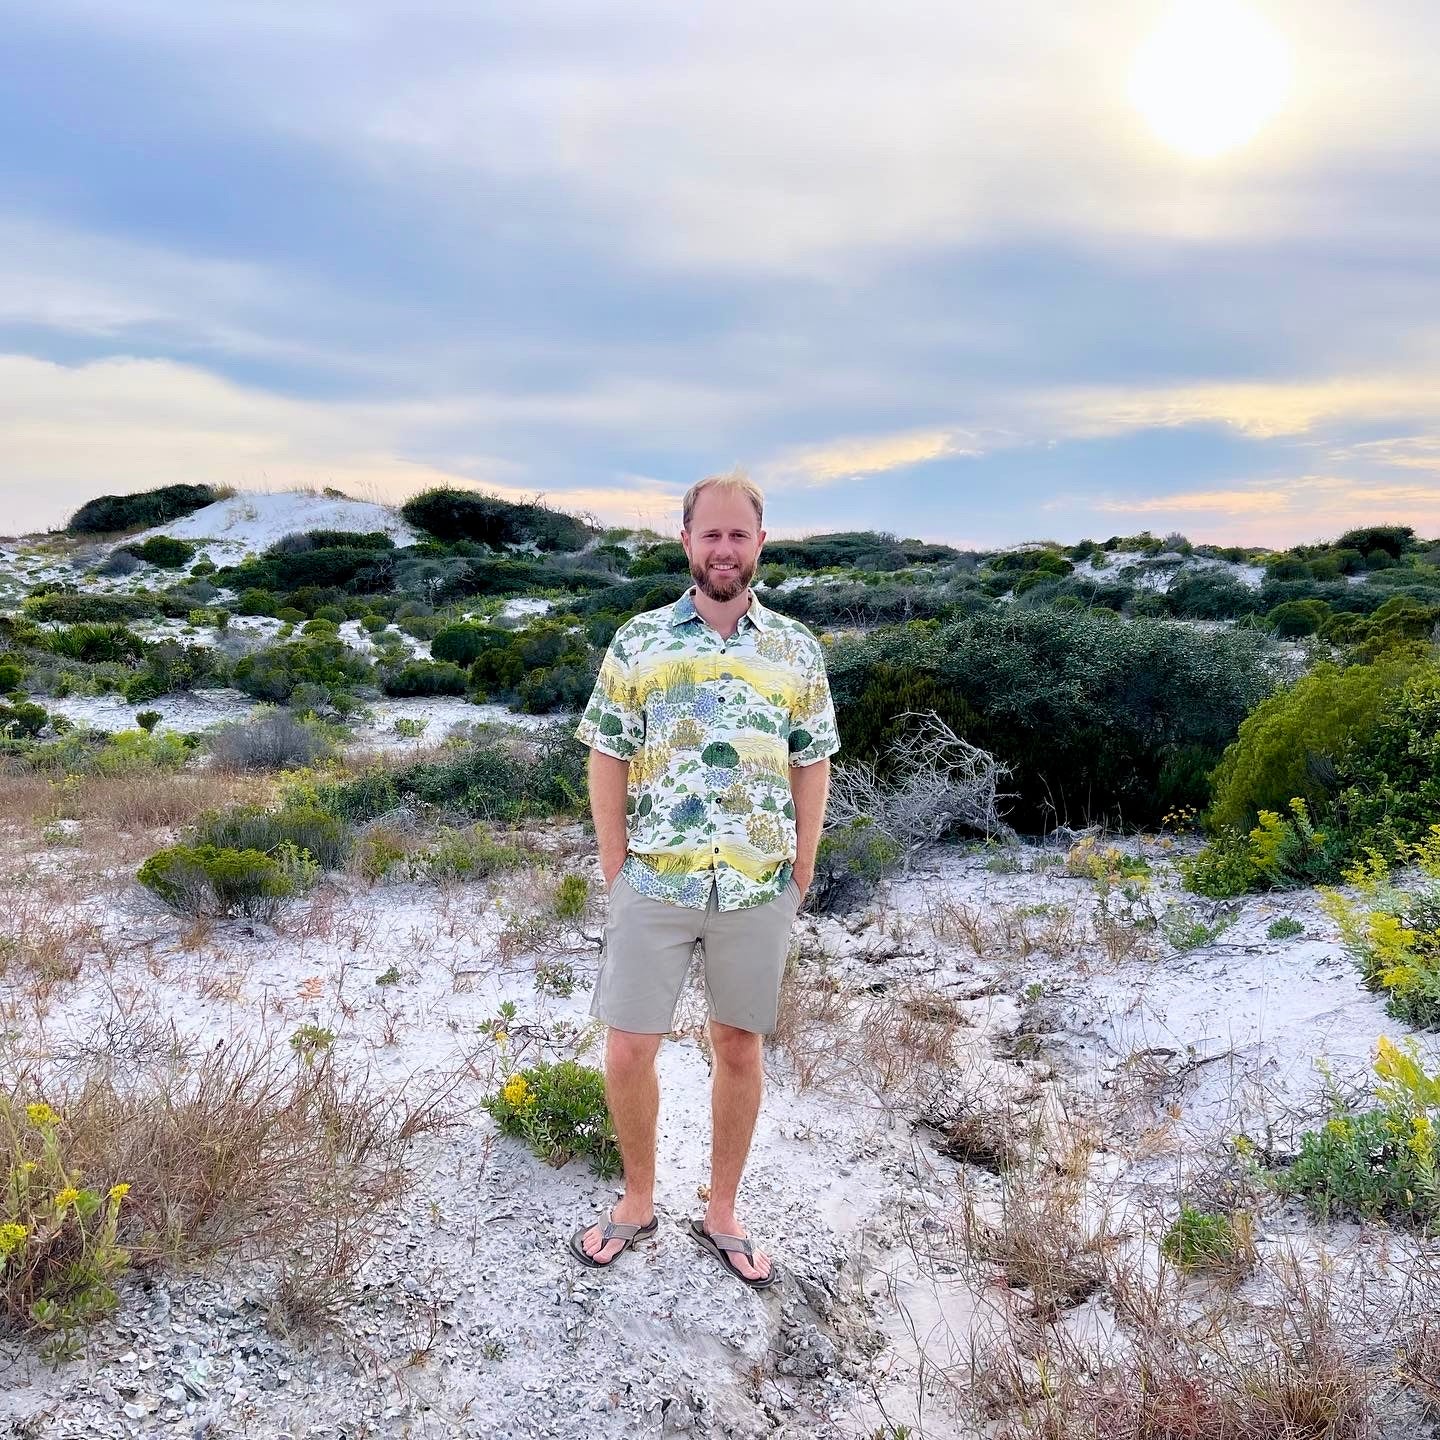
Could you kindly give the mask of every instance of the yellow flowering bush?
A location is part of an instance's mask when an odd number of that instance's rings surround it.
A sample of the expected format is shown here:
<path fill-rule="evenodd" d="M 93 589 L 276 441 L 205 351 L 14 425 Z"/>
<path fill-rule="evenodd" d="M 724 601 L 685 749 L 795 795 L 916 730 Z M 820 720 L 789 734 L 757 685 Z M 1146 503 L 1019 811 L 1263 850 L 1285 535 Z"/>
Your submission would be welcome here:
<path fill-rule="evenodd" d="M 23 1106 L 0 1094 L 0 1309 L 14 1320 L 49 1334 L 48 1353 L 57 1360 L 74 1352 L 74 1330 L 112 1311 L 118 1300 L 112 1283 L 128 1266 L 128 1255 L 117 1240 L 120 1209 L 130 1187 L 122 1181 L 102 1192 L 85 1184 L 81 1175 L 66 1163 L 63 1147 L 63 1117 L 48 1103 L 34 1100 Z"/>
<path fill-rule="evenodd" d="M 582 1155 L 603 1178 L 620 1173 L 620 1154 L 605 1100 L 603 1076 L 598 1070 L 569 1060 L 557 1063 L 541 1062 L 510 1075 L 500 1089 L 483 1102 L 503 1133 L 526 1142 L 537 1156 L 558 1167 Z"/>

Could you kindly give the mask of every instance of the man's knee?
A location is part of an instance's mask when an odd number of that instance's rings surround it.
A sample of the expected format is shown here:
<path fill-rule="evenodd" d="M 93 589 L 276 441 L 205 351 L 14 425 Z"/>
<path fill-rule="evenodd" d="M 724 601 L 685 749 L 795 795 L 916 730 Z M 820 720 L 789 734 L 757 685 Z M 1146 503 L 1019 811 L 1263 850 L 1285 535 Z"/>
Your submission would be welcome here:
<path fill-rule="evenodd" d="M 760 1034 L 717 1022 L 712 1020 L 710 1024 L 710 1038 L 712 1050 L 717 1063 L 727 1068 L 736 1069 L 750 1068 L 760 1065 L 763 1038 Z"/>
<path fill-rule="evenodd" d="M 643 1073 L 653 1066 L 663 1036 L 625 1031 L 613 1028 L 608 1031 L 606 1054 L 607 1068 L 613 1073 L 625 1076 Z"/>

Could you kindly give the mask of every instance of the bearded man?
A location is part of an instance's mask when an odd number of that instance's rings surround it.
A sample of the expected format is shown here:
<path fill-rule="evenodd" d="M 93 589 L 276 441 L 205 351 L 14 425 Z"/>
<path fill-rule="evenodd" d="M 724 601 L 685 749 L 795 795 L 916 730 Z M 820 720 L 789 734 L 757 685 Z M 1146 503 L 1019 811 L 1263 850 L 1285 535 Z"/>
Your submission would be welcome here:
<path fill-rule="evenodd" d="M 694 583 L 674 604 L 637 615 L 620 626 L 608 650 L 576 736 L 589 746 L 589 794 L 609 903 L 604 953 L 590 1012 L 606 1024 L 606 1096 L 624 1160 L 624 1193 L 607 1218 L 575 1232 L 569 1247 L 579 1262 L 600 1269 L 659 1227 L 654 1207 L 658 1048 L 672 1024 L 697 941 L 703 946 L 713 1068 L 711 1170 L 707 1210 L 689 1226 L 691 1237 L 747 1285 L 765 1289 L 780 1270 L 753 1242 L 736 1214 L 737 1196 L 763 1094 L 762 1040 L 775 1026 L 791 928 L 812 879 L 829 786 L 829 757 L 840 748 L 821 646 L 806 626 L 763 606 L 750 588 L 764 541 L 762 490 L 739 472 L 699 480 L 684 496 L 681 537 Z"/>

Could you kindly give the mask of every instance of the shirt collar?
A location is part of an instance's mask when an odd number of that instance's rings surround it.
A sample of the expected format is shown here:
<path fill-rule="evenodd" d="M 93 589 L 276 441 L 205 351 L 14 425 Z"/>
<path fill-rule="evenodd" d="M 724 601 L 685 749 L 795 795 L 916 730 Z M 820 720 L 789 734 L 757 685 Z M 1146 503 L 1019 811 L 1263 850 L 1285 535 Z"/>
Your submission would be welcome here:
<path fill-rule="evenodd" d="M 693 597 L 695 588 L 692 584 L 673 605 L 670 622 L 671 626 L 678 626 L 690 620 L 701 618 L 695 606 Z M 750 601 L 747 611 L 739 618 L 743 621 L 748 620 L 753 627 L 762 631 L 766 628 L 769 614 L 752 589 Z"/>

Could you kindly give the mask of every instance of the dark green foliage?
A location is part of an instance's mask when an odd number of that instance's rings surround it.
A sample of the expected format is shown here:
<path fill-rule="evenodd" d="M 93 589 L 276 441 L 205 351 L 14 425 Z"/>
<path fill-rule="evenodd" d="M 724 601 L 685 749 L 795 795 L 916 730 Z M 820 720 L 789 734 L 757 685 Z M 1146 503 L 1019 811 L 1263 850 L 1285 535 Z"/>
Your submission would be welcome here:
<path fill-rule="evenodd" d="M 763 549 L 763 563 L 782 566 L 798 571 L 812 571 L 836 567 L 891 571 L 912 564 L 938 564 L 961 559 L 963 553 L 947 545 L 926 544 L 914 539 L 898 540 L 889 533 L 860 531 L 818 534 L 798 540 L 768 541 Z"/>
<path fill-rule="evenodd" d="M 438 661 L 447 661 L 457 665 L 470 666 L 486 651 L 508 649 L 513 638 L 512 633 L 495 627 L 472 623 L 447 624 L 435 634 L 431 643 L 431 656 Z"/>
<path fill-rule="evenodd" d="M 771 609 L 799 620 L 813 629 L 901 624 L 912 620 L 948 617 L 988 603 L 968 578 L 946 584 L 912 585 L 889 582 L 873 585 L 858 583 L 822 583 L 785 592 L 766 592 L 763 603 Z"/>
<path fill-rule="evenodd" d="M 1296 638 L 1317 633 L 1332 614 L 1328 605 L 1318 600 L 1302 600 L 1287 602 L 1277 606 L 1265 616 L 1266 624 L 1281 638 Z"/>
<path fill-rule="evenodd" d="M 110 495 L 98 497 L 81 506 L 69 519 L 65 529 L 71 533 L 105 533 L 138 527 L 151 527 L 169 522 L 215 502 L 218 497 L 209 486 L 178 484 L 123 496 Z"/>
<path fill-rule="evenodd" d="M 122 623 L 129 620 L 154 617 L 160 611 L 156 601 L 149 595 L 101 595 L 52 593 L 28 598 L 24 602 L 24 613 L 34 620 L 67 624 L 88 623 Z"/>
<path fill-rule="evenodd" d="M 41 733 L 49 722 L 50 716 L 41 706 L 24 701 L 12 704 L 0 701 L 0 736 L 9 739 L 24 739 L 33 738 Z"/>
<path fill-rule="evenodd" d="M 234 850 L 205 845 L 196 846 L 176 845 L 159 851 L 144 862 L 137 875 L 139 882 L 179 913 L 200 917 L 228 917 L 237 915 L 266 922 L 273 921 L 286 900 L 296 894 L 297 884 L 277 860 L 256 850 Z"/>
<path fill-rule="evenodd" d="M 135 717 L 137 727 L 149 734 L 154 732 L 155 728 L 163 717 L 160 712 L 151 710 L 139 712 Z"/>
<path fill-rule="evenodd" d="M 339 869 L 347 860 L 353 847 L 353 837 L 348 828 L 336 815 L 314 805 L 292 805 L 275 811 L 251 805 L 205 815 L 196 823 L 192 842 L 198 845 L 238 851 L 257 851 L 274 856 L 287 844 L 298 852 L 306 852 L 323 870 Z"/>
<path fill-rule="evenodd" d="M 903 857 L 900 845 L 876 828 L 868 817 L 858 817 L 849 824 L 828 829 L 822 835 L 817 849 L 816 868 L 809 899 L 815 909 L 823 912 L 852 908 L 868 899 L 882 878 L 893 870 Z"/>
<path fill-rule="evenodd" d="M 598 666 L 587 661 L 583 663 L 564 663 L 530 672 L 522 676 L 515 688 L 516 701 L 523 712 L 530 714 L 545 714 L 558 710 L 573 710 L 583 707 L 592 693 Z"/>
<path fill-rule="evenodd" d="M 394 541 L 384 532 L 357 532 L 338 530 L 316 529 L 302 532 L 293 532 L 282 537 L 269 549 L 273 553 L 303 553 L 317 549 L 334 548 L 386 551 L 395 549 Z"/>
<path fill-rule="evenodd" d="M 1243 718 L 1270 687 L 1267 638 L 1249 630 L 1200 633 L 1169 621 L 1122 621 L 1103 611 L 1056 611 L 1040 608 L 985 612 L 934 627 L 919 624 L 890 628 L 838 642 L 830 649 L 829 668 L 843 742 L 850 759 L 886 759 L 874 746 L 872 673 L 883 663 L 896 684 L 920 684 L 948 693 L 947 712 L 963 719 L 964 737 L 1013 767 L 1012 783 L 1020 793 L 1012 817 L 1021 825 L 1088 822 L 1157 823 L 1177 791 L 1174 784 L 1162 800 L 1160 775 L 1194 773 L 1204 755 L 1216 760 Z M 854 734 L 865 735 L 865 745 L 850 742 Z"/>
<path fill-rule="evenodd" d="M 1364 527 L 1345 532 L 1334 543 L 1337 548 L 1348 548 L 1367 555 L 1373 552 L 1383 552 L 1396 559 L 1417 544 L 1413 527 L 1393 525 Z"/>
<path fill-rule="evenodd" d="M 57 655 L 90 663 L 119 662 L 138 659 L 144 654 L 146 646 L 144 641 L 123 625 L 111 624 L 82 623 L 67 626 L 42 636 L 44 648 Z"/>
<path fill-rule="evenodd" d="M 0 695 L 11 694 L 20 690 L 25 678 L 25 663 L 21 656 L 12 653 L 0 654 Z"/>
<path fill-rule="evenodd" d="M 533 541 L 543 551 L 574 551 L 582 548 L 595 532 L 579 518 L 535 504 L 513 503 L 482 493 L 437 487 L 408 500 L 400 512 L 410 524 L 444 541 L 468 540 L 496 548 Z"/>
<path fill-rule="evenodd" d="M 355 822 L 373 819 L 409 802 L 427 805 L 451 816 L 492 821 L 511 821 L 532 817 L 581 814 L 586 807 L 586 750 L 574 738 L 567 724 L 557 724 L 527 735 L 523 741 L 485 742 L 464 746 L 442 760 L 424 762 L 404 770 L 380 771 L 352 780 L 318 787 L 319 804 L 344 819 Z"/>
<path fill-rule="evenodd" d="M 142 704 L 173 692 L 188 692 L 206 685 L 220 683 L 225 677 L 221 667 L 223 662 L 214 650 L 202 646 L 188 647 L 172 641 L 162 641 L 147 647 L 143 668 L 123 682 L 122 692 L 131 704 Z"/>
<path fill-rule="evenodd" d="M 1250 1244 L 1248 1226 L 1231 1215 L 1204 1211 L 1185 1205 L 1177 1219 L 1162 1239 L 1161 1250 L 1175 1265 L 1187 1270 L 1230 1265 L 1240 1260 Z"/>
<path fill-rule="evenodd" d="M 177 569 L 189 563 L 196 553 L 196 547 L 182 540 L 164 535 L 156 535 L 141 543 L 128 545 L 124 548 L 144 562 L 165 569 Z"/>
<path fill-rule="evenodd" d="M 235 665 L 234 684 L 257 699 L 283 703 L 289 700 L 296 688 L 303 684 L 318 685 L 334 692 L 370 680 L 374 669 L 368 660 L 337 639 L 315 637 L 276 645 L 244 657 Z"/>
<path fill-rule="evenodd" d="M 242 593 L 236 607 L 236 613 L 246 616 L 274 616 L 280 603 L 277 597 L 270 591 L 258 588 L 248 588 Z"/>
<path fill-rule="evenodd" d="M 689 575 L 689 561 L 680 542 L 663 542 L 651 546 L 638 554 L 628 566 L 628 575 L 633 578 L 666 574 L 678 574 Z"/>
<path fill-rule="evenodd" d="M 245 592 L 254 589 L 285 594 L 288 602 L 311 613 L 318 607 L 344 597 L 345 593 L 365 593 L 389 590 L 394 576 L 395 556 L 404 552 L 353 545 L 336 545 L 300 551 L 281 551 L 274 547 L 261 555 L 218 572 L 218 576 L 228 587 Z"/>
<path fill-rule="evenodd" d="M 576 598 L 570 605 L 577 614 L 585 616 L 603 612 L 618 617 L 620 623 L 636 614 L 674 603 L 689 586 L 689 577 L 669 576 L 656 579 L 627 580 Z M 771 605 L 772 596 L 767 593 L 764 603 Z"/>
<path fill-rule="evenodd" d="M 393 670 L 382 671 L 380 679 L 381 688 L 388 696 L 464 695 L 468 688 L 466 672 L 456 665 L 447 662 L 435 663 L 413 660 Z"/>
<path fill-rule="evenodd" d="M 1436 1159 L 1428 1133 L 1422 1157 L 1417 1157 L 1412 1129 L 1394 1109 L 1387 1107 L 1329 1120 L 1320 1130 L 1304 1133 L 1299 1155 L 1278 1180 L 1282 1193 L 1304 1196 L 1321 1216 L 1392 1217 L 1420 1221 L 1433 1217 L 1436 1197 L 1422 1174 L 1416 1158 L 1433 1169 Z"/>

